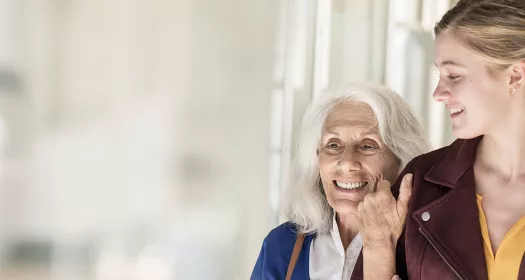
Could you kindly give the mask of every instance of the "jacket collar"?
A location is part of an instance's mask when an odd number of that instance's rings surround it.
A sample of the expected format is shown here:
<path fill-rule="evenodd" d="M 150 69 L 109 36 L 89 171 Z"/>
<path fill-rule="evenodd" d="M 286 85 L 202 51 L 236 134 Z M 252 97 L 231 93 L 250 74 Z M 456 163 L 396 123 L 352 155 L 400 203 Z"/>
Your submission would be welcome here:
<path fill-rule="evenodd" d="M 473 166 L 476 156 L 477 148 L 482 136 L 471 139 L 463 139 L 457 140 L 443 150 L 442 155 L 430 168 L 425 174 L 424 179 L 429 182 L 452 189 L 442 193 L 441 197 L 417 209 L 413 213 L 412 218 L 416 220 L 419 225 L 420 231 L 424 232 L 434 248 L 466 279 L 487 279 L 487 275 L 479 217 L 476 201 L 475 180 L 473 170 Z M 430 219 L 426 221 L 421 218 L 424 212 L 430 215 Z"/>
<path fill-rule="evenodd" d="M 477 148 L 482 136 L 471 139 L 459 139 L 455 141 L 448 147 L 446 149 L 440 158 L 433 165 L 425 175 L 424 179 L 430 182 L 451 188 L 455 188 L 458 184 L 459 179 L 464 175 L 467 170 L 473 166 L 476 156 Z"/>

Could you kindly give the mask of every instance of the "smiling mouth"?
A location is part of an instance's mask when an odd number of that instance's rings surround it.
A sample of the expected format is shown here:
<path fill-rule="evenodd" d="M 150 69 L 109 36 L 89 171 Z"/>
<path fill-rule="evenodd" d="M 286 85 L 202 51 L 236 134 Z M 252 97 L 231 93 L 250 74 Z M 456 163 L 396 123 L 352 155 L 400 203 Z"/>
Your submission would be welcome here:
<path fill-rule="evenodd" d="M 453 116 L 451 117 L 459 115 L 465 110 L 461 108 L 451 108 L 449 109 L 450 113 L 450 116 Z"/>
<path fill-rule="evenodd" d="M 368 182 L 364 181 L 358 182 L 345 182 L 334 180 L 333 182 L 336 187 L 347 190 L 355 190 L 363 188 L 368 185 Z"/>

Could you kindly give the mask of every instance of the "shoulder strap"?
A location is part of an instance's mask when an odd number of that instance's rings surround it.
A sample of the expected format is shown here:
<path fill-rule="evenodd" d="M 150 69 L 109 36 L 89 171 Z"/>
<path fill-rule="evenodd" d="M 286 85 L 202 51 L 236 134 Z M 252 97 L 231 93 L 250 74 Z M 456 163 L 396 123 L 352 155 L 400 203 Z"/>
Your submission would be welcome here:
<path fill-rule="evenodd" d="M 293 251 L 292 254 L 288 268 L 286 276 L 286 280 L 291 280 L 292 274 L 293 272 L 299 256 L 300 254 L 301 248 L 303 244 L 305 236 L 305 234 L 299 234 L 294 245 Z"/>

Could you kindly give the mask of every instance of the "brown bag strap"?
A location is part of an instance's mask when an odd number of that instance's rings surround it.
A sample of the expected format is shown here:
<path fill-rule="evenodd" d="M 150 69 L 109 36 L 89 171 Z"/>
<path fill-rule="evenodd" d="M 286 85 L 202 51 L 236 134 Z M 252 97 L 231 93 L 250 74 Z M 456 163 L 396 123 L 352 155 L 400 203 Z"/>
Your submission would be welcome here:
<path fill-rule="evenodd" d="M 293 251 L 292 254 L 288 268 L 286 276 L 286 280 L 291 280 L 292 274 L 293 272 L 299 256 L 300 254 L 301 248 L 304 241 L 305 235 L 303 234 L 299 234 L 294 245 Z"/>

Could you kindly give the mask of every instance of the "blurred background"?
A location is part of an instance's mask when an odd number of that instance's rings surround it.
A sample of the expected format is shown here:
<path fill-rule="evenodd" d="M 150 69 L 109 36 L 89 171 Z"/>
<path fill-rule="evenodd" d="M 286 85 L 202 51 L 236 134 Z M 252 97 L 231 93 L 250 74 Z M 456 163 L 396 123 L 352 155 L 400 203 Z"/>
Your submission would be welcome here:
<path fill-rule="evenodd" d="M 248 279 L 266 233 L 279 224 L 277 206 L 289 171 L 302 115 L 309 102 L 321 94 L 350 82 L 372 81 L 388 85 L 409 101 L 435 149 L 451 142 L 447 113 L 430 97 L 439 75 L 433 67 L 432 28 L 446 10 L 456 2 L 447 0 L 53 0 L 0 0 L 0 280 L 89 280 Z"/>

